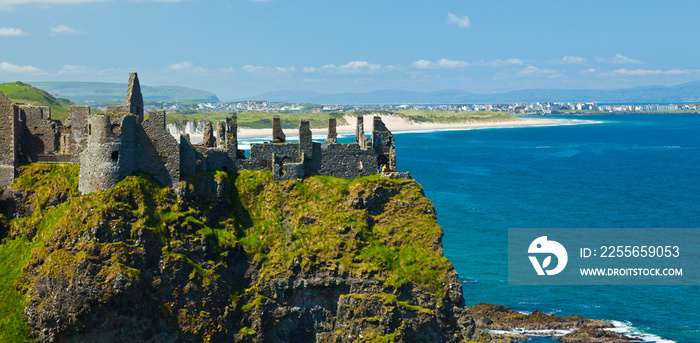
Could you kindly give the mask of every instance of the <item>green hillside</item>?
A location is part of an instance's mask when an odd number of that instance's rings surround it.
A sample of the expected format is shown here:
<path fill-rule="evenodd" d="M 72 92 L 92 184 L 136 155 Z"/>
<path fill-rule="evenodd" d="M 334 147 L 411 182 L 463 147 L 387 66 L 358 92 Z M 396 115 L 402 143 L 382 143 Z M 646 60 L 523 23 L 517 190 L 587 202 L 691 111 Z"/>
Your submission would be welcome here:
<path fill-rule="evenodd" d="M 47 106 L 51 108 L 52 118 L 59 120 L 67 118 L 69 106 L 73 105 L 72 101 L 65 99 L 57 99 L 46 91 L 18 81 L 18 82 L 0 84 L 0 92 L 4 93 L 8 98 L 10 100 L 15 103 L 23 103 L 41 106 Z"/>
<path fill-rule="evenodd" d="M 124 102 L 127 88 L 127 84 L 113 83 L 87 82 L 35 82 L 34 85 L 50 92 L 54 92 L 61 93 L 61 97 L 67 98 L 77 103 L 86 102 L 108 102 L 115 101 Z M 216 95 L 210 92 L 183 87 L 175 86 L 156 86 L 154 87 L 141 85 L 144 101 L 163 101 L 184 102 L 188 101 L 207 102 L 218 102 L 219 100 Z"/>

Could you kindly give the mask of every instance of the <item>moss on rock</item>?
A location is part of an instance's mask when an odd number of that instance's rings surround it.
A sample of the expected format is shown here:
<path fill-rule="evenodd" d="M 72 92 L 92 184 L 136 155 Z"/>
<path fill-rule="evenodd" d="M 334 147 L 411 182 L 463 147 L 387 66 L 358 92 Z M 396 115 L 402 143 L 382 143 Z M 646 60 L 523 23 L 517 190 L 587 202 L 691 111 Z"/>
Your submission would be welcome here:
<path fill-rule="evenodd" d="M 154 341 L 176 339 L 183 341 L 242 341 L 273 340 L 291 334 L 298 342 L 309 339 L 351 341 L 350 336 L 375 341 L 438 338 L 449 341 L 467 338 L 475 331 L 468 320 L 458 320 L 463 302 L 453 265 L 442 255 L 442 231 L 435 221 L 435 210 L 416 182 L 372 177 L 345 180 L 328 177 L 312 177 L 296 181 L 274 181 L 268 171 L 202 174 L 183 182 L 179 195 L 161 186 L 147 175 L 129 176 L 112 189 L 80 196 L 77 189 L 79 167 L 67 165 L 32 165 L 23 168 L 13 188 L 29 192 L 36 209 L 27 217 L 5 221 L 10 233 L 0 246 L 1 273 L 0 306 L 7 315 L 0 323 L 0 341 L 76 339 L 86 341 Z M 340 338 L 333 332 L 348 332 Z"/>

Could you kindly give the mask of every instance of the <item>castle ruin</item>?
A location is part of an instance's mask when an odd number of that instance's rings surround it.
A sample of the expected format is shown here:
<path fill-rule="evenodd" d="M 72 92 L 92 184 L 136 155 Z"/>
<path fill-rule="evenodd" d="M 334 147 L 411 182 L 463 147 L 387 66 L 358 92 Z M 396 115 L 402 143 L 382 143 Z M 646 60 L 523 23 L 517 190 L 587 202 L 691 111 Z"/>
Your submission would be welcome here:
<path fill-rule="evenodd" d="M 65 123 L 50 119 L 50 108 L 12 103 L 0 91 L 0 187 L 11 186 L 19 163 L 56 162 L 80 163 L 79 191 L 84 194 L 111 188 L 126 177 L 137 172 L 148 173 L 165 186 L 178 189 L 181 176 L 211 171 L 270 170 L 276 180 L 291 180 L 313 175 L 324 175 L 348 179 L 380 173 L 381 165 L 393 172 L 396 168 L 395 139 L 379 117 L 375 117 L 371 139 L 364 134 L 363 117 L 358 117 L 354 143 L 345 144 L 337 143 L 336 118 L 329 118 L 328 136 L 323 143 L 313 142 L 309 121 L 301 120 L 299 127 L 299 142 L 287 142 L 278 117 L 273 118 L 272 142 L 252 144 L 248 156 L 238 148 L 236 113 L 218 123 L 214 138 L 214 127 L 207 121 L 202 143 L 192 144 L 187 136 L 181 135 L 179 141 L 165 129 L 165 111 L 151 111 L 144 121 L 144 105 L 137 73 L 132 73 L 129 80 L 126 105 L 108 106 L 104 114 L 91 115 L 88 106 L 71 106 Z M 410 177 L 409 173 L 393 173 L 394 177 Z"/>

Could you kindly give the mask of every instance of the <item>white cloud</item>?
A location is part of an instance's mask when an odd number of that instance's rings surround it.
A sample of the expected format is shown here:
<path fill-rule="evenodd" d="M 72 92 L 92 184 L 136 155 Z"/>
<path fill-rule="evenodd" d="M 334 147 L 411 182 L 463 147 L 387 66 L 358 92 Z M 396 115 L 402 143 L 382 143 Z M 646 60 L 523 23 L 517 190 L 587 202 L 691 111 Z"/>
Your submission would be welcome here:
<path fill-rule="evenodd" d="M 192 62 L 190 61 L 183 61 L 185 62 L 178 63 L 174 63 L 169 66 L 170 69 L 174 71 L 183 72 L 208 72 L 209 70 L 199 66 L 194 66 Z"/>
<path fill-rule="evenodd" d="M 184 61 L 186 62 L 178 63 L 174 63 L 170 65 L 170 69 L 178 71 L 181 70 L 190 69 L 192 66 L 192 62 L 188 61 Z"/>
<path fill-rule="evenodd" d="M 381 65 L 377 64 L 373 64 L 366 61 L 351 61 L 343 65 L 338 66 L 334 64 L 330 64 L 319 67 L 304 67 L 303 70 L 306 73 L 311 73 L 323 71 L 328 71 L 342 73 L 353 73 L 372 72 L 376 72 L 381 70 Z M 393 65 L 391 70 L 395 69 Z"/>
<path fill-rule="evenodd" d="M 482 63 L 485 65 L 492 67 L 500 67 L 512 65 L 523 65 L 524 63 L 521 59 L 517 58 L 509 58 L 511 59 L 502 60 L 498 59 L 493 61 Z"/>
<path fill-rule="evenodd" d="M 0 36 L 20 36 L 24 35 L 24 33 L 21 29 L 17 28 L 4 27 L 0 27 Z"/>
<path fill-rule="evenodd" d="M 261 66 L 245 65 L 244 67 L 243 65 L 243 70 L 253 73 L 254 72 L 267 72 L 288 73 L 292 73 L 296 71 L 297 70 L 293 67 L 269 67 Z"/>
<path fill-rule="evenodd" d="M 530 65 L 525 68 L 519 72 L 518 73 L 519 76 L 541 76 L 548 77 L 552 78 L 560 76 L 556 70 L 548 69 L 543 69 L 533 66 Z"/>
<path fill-rule="evenodd" d="M 467 61 L 453 60 L 449 60 L 445 58 L 441 58 L 441 59 L 435 62 L 428 61 L 423 59 L 413 62 L 412 67 L 420 69 L 450 69 L 461 68 L 466 67 L 470 65 Z"/>
<path fill-rule="evenodd" d="M 256 72 L 264 70 L 265 68 L 260 66 L 246 65 L 242 67 L 244 68 L 243 69 L 248 72 Z"/>
<path fill-rule="evenodd" d="M 325 68 L 334 69 L 343 72 L 350 72 L 350 73 L 366 71 L 377 71 L 381 69 L 381 65 L 377 64 L 372 64 L 366 61 L 352 61 L 337 67 L 332 64 L 323 67 Z"/>
<path fill-rule="evenodd" d="M 562 58 L 562 62 L 564 63 L 571 64 L 578 64 L 586 62 L 587 59 L 583 57 L 571 56 L 566 56 Z"/>
<path fill-rule="evenodd" d="M 77 34 L 81 32 L 70 27 L 69 26 L 62 24 L 60 24 L 49 28 L 52 33 L 55 34 L 66 34 L 68 35 Z"/>
<path fill-rule="evenodd" d="M 618 53 L 614 57 L 610 58 L 606 58 L 596 57 L 596 61 L 606 63 L 621 64 L 643 64 L 644 62 L 640 60 L 634 59 L 631 58 Z"/>
<path fill-rule="evenodd" d="M 461 28 L 468 28 L 471 26 L 471 22 L 469 18 L 466 16 L 458 16 L 452 13 L 448 13 L 447 18 L 447 23 L 450 24 L 454 24 Z"/>
<path fill-rule="evenodd" d="M 698 70 L 687 70 L 673 69 L 664 71 L 664 70 L 635 69 L 632 70 L 624 69 L 618 69 L 611 72 L 610 74 L 616 75 L 635 76 L 665 75 L 678 75 L 694 73 L 698 72 Z"/>
<path fill-rule="evenodd" d="M 27 65 L 28 66 L 20 66 L 8 63 L 9 62 L 0 62 L 0 71 L 9 72 L 9 73 L 28 74 L 32 74 L 41 73 L 42 71 L 36 67 Z"/>

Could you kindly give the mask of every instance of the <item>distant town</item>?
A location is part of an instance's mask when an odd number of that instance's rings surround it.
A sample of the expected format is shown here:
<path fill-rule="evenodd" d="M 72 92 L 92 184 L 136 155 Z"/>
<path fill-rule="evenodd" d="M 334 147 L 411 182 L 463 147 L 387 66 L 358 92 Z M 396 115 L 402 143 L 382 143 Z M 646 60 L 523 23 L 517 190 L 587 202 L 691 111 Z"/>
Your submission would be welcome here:
<path fill-rule="evenodd" d="M 614 114 L 637 113 L 693 112 L 698 112 L 699 104 L 600 104 L 593 102 L 548 102 L 493 104 L 453 104 L 433 105 L 422 104 L 380 105 L 335 105 L 295 104 L 287 102 L 270 102 L 262 100 L 256 101 L 246 101 L 231 103 L 217 102 L 183 103 L 167 102 L 146 105 L 146 110 L 164 110 L 168 113 L 209 112 L 225 112 L 250 111 L 276 113 L 309 113 L 360 111 L 386 111 L 409 110 L 434 111 L 468 111 L 491 112 L 506 112 L 517 115 L 546 115 L 569 114 Z"/>

